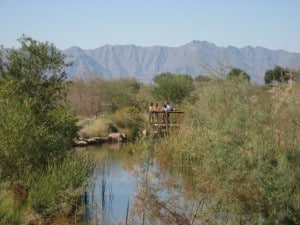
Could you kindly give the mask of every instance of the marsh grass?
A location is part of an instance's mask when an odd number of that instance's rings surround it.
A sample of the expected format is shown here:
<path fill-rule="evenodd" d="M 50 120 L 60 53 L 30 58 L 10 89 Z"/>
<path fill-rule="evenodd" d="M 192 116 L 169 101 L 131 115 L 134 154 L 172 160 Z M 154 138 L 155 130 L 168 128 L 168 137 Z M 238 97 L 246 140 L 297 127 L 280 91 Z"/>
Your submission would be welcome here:
<path fill-rule="evenodd" d="M 299 179 L 300 167 L 300 126 L 300 92 L 299 84 L 294 84 L 272 88 L 264 88 L 241 82 L 220 80 L 222 81 L 211 81 L 200 87 L 193 94 L 193 103 L 186 107 L 185 126 L 179 132 L 169 136 L 162 141 L 159 147 L 159 162 L 176 167 L 189 172 L 195 186 L 195 194 L 209 196 L 210 201 L 206 202 L 206 207 L 211 209 L 210 223 L 217 224 L 228 221 L 228 216 L 231 224 L 242 224 L 250 222 L 252 224 L 296 224 L 300 219 Z M 218 220 L 214 220 L 215 215 L 219 215 Z"/>
<path fill-rule="evenodd" d="M 135 107 L 125 107 L 106 117 L 102 117 L 95 119 L 84 119 L 78 122 L 78 126 L 80 127 L 79 136 L 84 138 L 97 137 L 106 137 L 109 133 L 116 132 L 120 132 L 126 134 L 130 140 L 134 140 L 138 138 L 145 123 L 145 121 L 142 116 L 143 115 L 139 109 Z"/>
<path fill-rule="evenodd" d="M 79 127 L 81 128 L 79 132 L 79 136 L 84 138 L 97 137 L 104 137 L 108 135 L 109 133 L 118 131 L 117 130 L 117 129 L 113 123 L 109 118 L 101 117 L 102 118 L 94 119 L 87 119 L 81 120 L 78 124 Z"/>
<path fill-rule="evenodd" d="M 24 213 L 25 209 L 23 208 L 16 210 L 14 204 L 13 197 L 12 193 L 8 191 L 10 185 L 8 184 L 10 183 L 2 183 L 0 189 L 1 190 L 0 195 L 0 224 L 19 224 L 23 221 L 24 217 Z"/>
<path fill-rule="evenodd" d="M 57 211 L 62 211 L 66 212 L 72 204 L 79 203 L 74 200 L 78 198 L 83 191 L 82 188 L 83 184 L 87 179 L 89 174 L 93 169 L 93 164 L 91 160 L 85 157 L 77 155 L 69 156 L 61 165 L 53 161 L 48 167 L 46 173 L 42 174 L 31 174 L 30 178 L 28 179 L 30 188 L 28 199 L 29 203 L 32 207 L 37 213 L 51 213 Z"/>
<path fill-rule="evenodd" d="M 69 224 L 81 218 L 80 211 L 80 195 L 84 192 L 83 188 L 91 175 L 95 165 L 92 159 L 82 153 L 80 155 L 76 153 L 68 156 L 63 163 L 60 163 L 53 161 L 49 164 L 46 171 L 42 172 L 37 172 L 27 171 L 22 179 L 19 183 L 28 188 L 28 192 L 26 195 L 26 199 L 19 199 L 17 202 L 15 194 L 17 188 L 16 185 L 2 184 L 1 186 L 0 203 L 0 224 L 25 224 L 30 223 L 34 224 L 38 221 L 43 221 L 48 223 L 52 221 L 61 219 L 68 220 L 68 223 L 61 223 L 64 224 Z"/>

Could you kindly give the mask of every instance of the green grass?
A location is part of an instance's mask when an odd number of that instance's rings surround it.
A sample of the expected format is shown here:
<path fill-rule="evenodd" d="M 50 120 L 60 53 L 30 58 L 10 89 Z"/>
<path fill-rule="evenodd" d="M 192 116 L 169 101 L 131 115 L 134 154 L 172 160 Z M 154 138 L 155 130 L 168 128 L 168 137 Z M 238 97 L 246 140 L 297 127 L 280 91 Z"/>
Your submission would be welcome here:
<path fill-rule="evenodd" d="M 0 189 L 0 224 L 21 224 L 24 219 L 26 210 L 26 206 L 18 210 L 15 209 L 12 194 L 8 189 L 9 189 L 9 184 L 7 183 L 2 183 Z"/>
<path fill-rule="evenodd" d="M 41 175 L 42 174 L 34 174 L 29 181 L 30 185 L 29 199 L 29 203 L 34 210 L 38 213 L 50 213 L 58 211 L 67 211 L 71 204 L 73 204 L 74 199 L 80 195 L 83 191 L 83 184 L 87 179 L 89 174 L 93 169 L 93 164 L 91 160 L 82 156 L 75 155 L 69 157 L 61 164 L 53 163 L 49 165 L 46 173 Z"/>
<path fill-rule="evenodd" d="M 75 204 L 76 208 L 80 209 L 80 204 L 79 197 L 84 191 L 84 183 L 88 181 L 89 177 L 93 170 L 95 164 L 88 156 L 83 153 L 78 154 L 74 153 L 66 158 L 63 163 L 53 162 L 49 163 L 47 170 L 43 172 L 32 172 L 25 173 L 25 175 L 20 182 L 28 188 L 28 196 L 25 202 L 24 201 L 20 207 L 15 207 L 13 194 L 11 185 L 5 184 L 1 184 L 0 203 L 0 224 L 26 224 L 32 220 L 37 218 L 41 220 L 46 217 L 50 222 L 53 215 L 64 215 L 60 217 L 64 219 L 71 211 Z"/>

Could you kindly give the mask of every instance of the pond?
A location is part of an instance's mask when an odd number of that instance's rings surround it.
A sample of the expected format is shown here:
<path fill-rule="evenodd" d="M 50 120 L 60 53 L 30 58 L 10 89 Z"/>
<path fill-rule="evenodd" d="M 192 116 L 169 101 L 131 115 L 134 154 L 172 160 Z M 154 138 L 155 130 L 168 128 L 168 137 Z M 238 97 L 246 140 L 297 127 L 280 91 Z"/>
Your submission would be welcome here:
<path fill-rule="evenodd" d="M 87 200 L 86 215 L 89 222 L 93 224 L 114 224 L 123 219 L 126 214 L 128 203 L 132 202 L 135 192 L 135 180 L 132 174 L 125 168 L 126 158 L 126 152 L 121 148 L 125 148 L 119 143 L 106 145 L 89 147 L 87 149 L 95 158 L 99 158 L 99 164 L 90 186 L 87 189 Z"/>
<path fill-rule="evenodd" d="M 183 194 L 183 185 L 179 176 L 173 172 L 159 169 L 152 156 L 141 157 L 137 160 L 131 152 L 129 144 L 122 144 L 118 143 L 89 147 L 84 149 L 99 161 L 99 166 L 95 173 L 92 180 L 86 190 L 85 203 L 85 212 L 86 220 L 91 224 L 107 225 L 120 224 L 153 224 L 154 220 L 159 220 L 162 225 L 164 219 L 173 220 L 182 220 L 181 224 L 192 224 L 188 220 L 187 212 L 192 212 L 192 208 L 196 205 L 192 202 L 188 203 Z"/>

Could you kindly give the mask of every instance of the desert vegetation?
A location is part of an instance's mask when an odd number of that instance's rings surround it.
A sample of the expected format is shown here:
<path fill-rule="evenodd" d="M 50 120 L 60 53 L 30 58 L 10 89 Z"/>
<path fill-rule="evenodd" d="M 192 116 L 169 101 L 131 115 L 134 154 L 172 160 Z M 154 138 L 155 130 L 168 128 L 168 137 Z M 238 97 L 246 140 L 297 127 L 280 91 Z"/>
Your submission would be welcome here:
<path fill-rule="evenodd" d="M 179 196 L 168 203 L 161 201 L 158 194 L 167 186 L 151 185 L 149 179 L 139 179 L 141 188 L 137 196 L 137 212 L 150 216 L 155 224 L 175 223 L 180 224 L 194 224 L 198 223 L 211 224 L 296 224 L 299 219 L 299 129 L 300 114 L 298 71 L 288 71 L 293 78 L 292 82 L 267 83 L 266 85 L 254 85 L 249 82 L 249 76 L 240 69 L 234 68 L 220 77 L 220 73 L 205 79 L 191 79 L 188 75 L 162 74 L 156 76 L 153 85 L 140 84 L 139 89 L 136 93 L 137 99 L 132 100 L 138 105 L 120 107 L 113 114 L 109 113 L 110 122 L 117 129 L 125 129 L 127 132 L 138 124 L 144 124 L 132 133 L 132 138 L 139 134 L 141 128 L 147 126 L 147 103 L 171 99 L 177 107 L 185 111 L 185 120 L 182 127 L 171 132 L 162 139 L 143 139 L 143 144 L 136 143 L 134 152 L 151 152 L 146 157 L 150 155 L 158 161 L 161 168 L 170 167 L 181 171 L 187 186 L 191 186 L 186 194 L 196 200 L 197 210 L 189 213 L 190 217 L 182 216 L 176 209 L 177 204 L 184 195 Z M 149 177 L 148 173 L 140 177 Z M 115 81 L 103 81 L 115 83 Z M 179 93 L 178 90 L 186 90 Z"/>
<path fill-rule="evenodd" d="M 122 78 L 114 80 L 97 79 L 68 81 L 64 69 L 67 65 L 64 61 L 64 57 L 52 44 L 39 42 L 27 37 L 21 37 L 21 49 L 4 52 L 6 60 L 0 60 L 0 179 L 0 224 L 78 224 L 82 218 L 80 199 L 84 187 L 95 167 L 94 161 L 83 151 L 75 151 L 71 144 L 78 136 L 86 138 L 98 136 L 105 136 L 112 132 L 122 132 L 129 136 L 131 155 L 136 155 L 141 167 L 137 177 L 138 190 L 134 207 L 135 216 L 127 215 L 126 224 L 157 224 L 299 224 L 300 218 L 299 192 L 300 176 L 300 151 L 300 102 L 299 71 L 281 70 L 277 67 L 272 71 L 266 71 L 266 85 L 255 85 L 250 82 L 250 76 L 240 69 L 234 68 L 227 73 L 193 78 L 186 74 L 163 73 L 155 76 L 152 84 L 142 84 L 134 78 Z M 170 100 L 175 108 L 185 112 L 183 125 L 170 132 L 162 138 L 150 136 L 141 138 L 143 129 L 153 129 L 149 123 L 148 107 L 150 102 L 158 102 L 162 105 L 165 100 Z M 185 188 L 180 187 L 175 197 L 163 199 L 160 194 L 168 188 L 177 189 L 179 184 L 169 180 L 158 184 L 156 177 L 160 176 L 159 170 L 153 173 L 147 169 L 153 161 L 157 162 L 158 169 L 175 168 L 179 173 Z M 193 209 L 182 206 L 182 198 L 193 199 L 195 204 Z M 147 220 L 136 215 L 149 215 Z"/>

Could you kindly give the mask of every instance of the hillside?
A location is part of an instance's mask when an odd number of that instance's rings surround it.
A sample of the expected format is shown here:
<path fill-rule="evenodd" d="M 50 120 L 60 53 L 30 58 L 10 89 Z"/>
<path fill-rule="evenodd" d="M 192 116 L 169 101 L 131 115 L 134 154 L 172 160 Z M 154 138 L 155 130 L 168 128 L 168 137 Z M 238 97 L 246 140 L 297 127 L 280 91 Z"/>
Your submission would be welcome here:
<path fill-rule="evenodd" d="M 180 73 L 189 74 L 193 76 L 209 74 L 207 65 L 212 68 L 229 67 L 237 67 L 242 69 L 248 73 L 251 77 L 251 81 L 257 83 L 263 83 L 264 74 L 267 70 L 272 69 L 277 65 L 292 69 L 300 69 L 300 53 L 292 53 L 282 50 L 271 50 L 261 47 L 253 47 L 249 46 L 242 48 L 238 48 L 230 46 L 225 48 L 216 46 L 215 44 L 204 41 L 193 41 L 179 47 L 168 47 L 162 46 L 144 47 L 132 45 L 105 45 L 99 48 L 88 50 L 84 50 L 75 46 L 63 51 L 67 56 L 69 60 L 74 62 L 73 67 L 68 69 L 69 78 L 75 77 L 84 79 L 90 76 L 99 76 L 105 79 L 112 78 L 117 78 L 129 76 L 135 77 L 140 81 L 149 83 L 155 75 L 163 72 Z"/>

